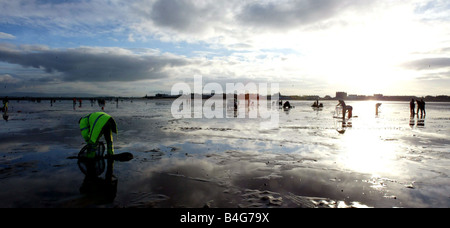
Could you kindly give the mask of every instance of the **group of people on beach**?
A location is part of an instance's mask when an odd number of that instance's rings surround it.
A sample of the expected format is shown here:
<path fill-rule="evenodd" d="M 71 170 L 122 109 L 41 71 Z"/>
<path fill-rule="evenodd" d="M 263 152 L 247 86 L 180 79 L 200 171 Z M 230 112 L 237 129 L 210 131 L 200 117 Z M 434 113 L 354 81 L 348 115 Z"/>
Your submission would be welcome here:
<path fill-rule="evenodd" d="M 73 109 L 76 110 L 76 109 L 77 100 L 79 104 L 78 107 L 78 108 L 82 108 L 82 99 L 80 98 L 78 99 L 74 97 L 72 100 L 73 100 Z M 102 98 L 103 99 L 97 99 L 98 104 L 101 108 L 103 112 L 106 104 L 106 100 Z M 91 108 L 93 105 L 95 100 L 94 98 L 90 98 Z M 118 103 L 118 98 L 116 98 L 116 103 Z"/>
<path fill-rule="evenodd" d="M 418 116 L 420 111 L 421 117 L 422 117 L 426 115 L 425 107 L 425 103 L 423 99 L 419 100 L 421 101 L 417 100 L 411 99 L 410 104 L 410 113 L 412 118 L 415 114 L 416 115 Z M 415 101 L 417 104 L 417 113 L 415 108 L 416 107 L 415 103 Z"/>

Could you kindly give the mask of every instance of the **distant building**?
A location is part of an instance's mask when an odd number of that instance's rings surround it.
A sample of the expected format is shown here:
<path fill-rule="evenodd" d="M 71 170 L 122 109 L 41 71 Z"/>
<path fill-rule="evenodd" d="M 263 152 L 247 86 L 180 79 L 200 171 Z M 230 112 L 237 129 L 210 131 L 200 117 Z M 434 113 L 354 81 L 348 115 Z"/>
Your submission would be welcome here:
<path fill-rule="evenodd" d="M 353 100 L 354 100 L 358 99 L 358 95 L 356 94 L 350 94 L 349 96 L 348 94 L 348 99 Z"/>
<path fill-rule="evenodd" d="M 177 98 L 181 96 L 182 96 L 182 94 L 178 95 L 176 95 L 162 94 L 159 93 L 154 96 L 157 98 Z"/>
<path fill-rule="evenodd" d="M 347 99 L 347 93 L 345 92 L 336 92 L 336 98 L 339 99 Z"/>
<path fill-rule="evenodd" d="M 374 94 L 374 98 L 377 99 L 383 99 L 383 94 Z"/>

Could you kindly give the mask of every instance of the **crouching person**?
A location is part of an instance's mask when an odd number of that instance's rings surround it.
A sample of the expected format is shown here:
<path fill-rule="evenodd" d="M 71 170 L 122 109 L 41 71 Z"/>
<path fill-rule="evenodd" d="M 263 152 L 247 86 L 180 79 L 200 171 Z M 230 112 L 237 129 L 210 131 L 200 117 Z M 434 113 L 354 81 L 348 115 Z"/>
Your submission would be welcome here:
<path fill-rule="evenodd" d="M 103 135 L 107 144 L 107 155 L 110 156 L 114 155 L 113 137 L 112 134 L 113 133 L 117 134 L 118 132 L 116 123 L 114 119 L 109 115 L 103 112 L 95 112 L 81 118 L 79 121 L 80 128 L 82 136 L 88 145 L 87 153 L 86 154 L 86 158 L 95 158 L 97 149 L 99 142 L 100 137 Z"/>

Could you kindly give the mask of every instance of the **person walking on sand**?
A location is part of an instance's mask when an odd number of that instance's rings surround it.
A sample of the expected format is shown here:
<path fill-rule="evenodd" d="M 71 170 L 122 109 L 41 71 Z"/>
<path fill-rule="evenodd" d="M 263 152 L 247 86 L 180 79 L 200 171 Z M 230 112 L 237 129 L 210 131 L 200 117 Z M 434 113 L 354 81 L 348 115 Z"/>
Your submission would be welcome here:
<path fill-rule="evenodd" d="M 107 145 L 107 155 L 114 155 L 113 138 L 112 133 L 118 134 L 117 126 L 115 120 L 109 115 L 103 112 L 95 112 L 80 118 L 79 123 L 81 134 L 84 139 L 88 145 L 88 149 L 87 151 L 86 158 L 95 158 L 96 152 L 100 137 L 103 135 L 106 141 Z"/>

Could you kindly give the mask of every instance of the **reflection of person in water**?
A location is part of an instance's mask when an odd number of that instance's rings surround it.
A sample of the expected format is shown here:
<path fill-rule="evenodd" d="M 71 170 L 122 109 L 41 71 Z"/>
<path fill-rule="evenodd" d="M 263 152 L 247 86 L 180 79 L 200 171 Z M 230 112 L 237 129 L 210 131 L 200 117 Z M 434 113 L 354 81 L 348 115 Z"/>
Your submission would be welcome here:
<path fill-rule="evenodd" d="M 421 128 L 425 127 L 425 119 L 423 118 L 419 118 L 416 120 L 414 115 L 410 117 L 410 122 L 409 124 L 411 128 L 413 128 L 417 127 Z"/>
<path fill-rule="evenodd" d="M 83 199 L 89 199 L 86 203 L 93 204 L 108 204 L 113 202 L 116 196 L 118 181 L 116 177 L 113 173 L 114 165 L 114 161 L 119 161 L 123 162 L 130 161 L 133 157 L 132 153 L 127 152 L 111 156 L 103 156 L 105 151 L 105 146 L 103 142 L 99 142 L 95 152 L 93 152 L 97 155 L 95 159 L 91 159 L 86 156 L 86 154 L 89 150 L 89 144 L 83 147 L 76 158 L 78 161 L 78 166 L 80 170 L 85 176 L 82 184 L 80 188 L 80 193 L 84 195 Z M 106 171 L 104 179 L 100 176 L 105 172 L 105 159 L 106 161 Z M 85 200 L 80 203 L 86 204 Z"/>
<path fill-rule="evenodd" d="M 105 168 L 105 159 L 80 159 L 78 162 L 79 169 L 86 175 L 80 188 L 80 193 L 85 195 L 90 199 L 94 200 L 97 204 L 105 204 L 113 202 L 116 196 L 118 180 L 113 174 L 114 159 L 107 159 L 107 164 L 105 176 L 103 179 L 100 175 L 104 172 Z"/>
<path fill-rule="evenodd" d="M 88 158 L 95 158 L 97 149 L 99 142 L 100 138 L 103 134 L 107 144 L 107 151 L 108 155 L 114 155 L 113 138 L 112 133 L 118 133 L 117 126 L 115 120 L 109 115 L 103 112 L 95 112 L 97 113 L 92 113 L 80 119 L 79 122 L 81 133 L 84 139 L 88 145 L 86 156 Z"/>

